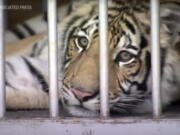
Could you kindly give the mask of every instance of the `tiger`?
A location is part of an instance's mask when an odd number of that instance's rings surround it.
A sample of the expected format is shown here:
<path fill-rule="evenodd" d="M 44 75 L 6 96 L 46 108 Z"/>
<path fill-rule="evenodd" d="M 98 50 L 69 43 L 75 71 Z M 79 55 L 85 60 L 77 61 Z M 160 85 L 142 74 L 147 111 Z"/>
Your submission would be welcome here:
<path fill-rule="evenodd" d="M 117 113 L 118 115 L 129 114 L 145 114 L 152 113 L 152 82 L 151 59 L 151 37 L 150 4 L 150 0 L 108 0 L 108 48 L 109 56 L 108 60 L 109 72 L 109 87 L 108 91 L 110 114 Z M 99 116 L 100 108 L 99 73 L 99 25 L 98 2 L 95 0 L 84 1 L 77 9 L 62 20 L 57 29 L 58 33 L 58 53 L 58 58 L 63 58 L 63 61 L 58 61 L 58 63 L 63 63 L 62 69 L 65 73 L 58 76 L 58 83 L 62 85 L 62 89 L 58 88 L 58 94 L 60 106 L 60 112 L 64 112 L 65 116 L 90 117 L 94 117 Z M 6 75 L 6 107 L 10 109 L 47 109 L 49 104 L 48 55 L 48 36 L 46 34 L 28 49 L 27 54 L 8 57 L 5 64 L 6 68 L 5 77 Z M 180 3 L 176 0 L 160 0 L 160 38 L 161 62 L 160 66 L 161 70 L 161 101 L 163 109 L 172 103 L 180 99 L 180 11 Z M 63 76 L 62 81 L 60 78 Z"/>

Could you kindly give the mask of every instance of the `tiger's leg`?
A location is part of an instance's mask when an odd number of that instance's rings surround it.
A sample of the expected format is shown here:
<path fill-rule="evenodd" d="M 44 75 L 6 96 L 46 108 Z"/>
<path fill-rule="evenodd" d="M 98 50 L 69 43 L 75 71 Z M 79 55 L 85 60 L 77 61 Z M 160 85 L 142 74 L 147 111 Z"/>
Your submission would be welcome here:
<path fill-rule="evenodd" d="M 48 108 L 49 99 L 48 96 L 48 66 L 47 61 L 43 61 L 41 60 L 28 57 L 17 56 L 17 57 L 8 58 L 5 63 L 5 68 L 6 70 L 5 75 L 6 80 L 5 78 L 6 87 L 5 85 L 6 91 L 6 103 L 7 109 L 39 109 Z"/>

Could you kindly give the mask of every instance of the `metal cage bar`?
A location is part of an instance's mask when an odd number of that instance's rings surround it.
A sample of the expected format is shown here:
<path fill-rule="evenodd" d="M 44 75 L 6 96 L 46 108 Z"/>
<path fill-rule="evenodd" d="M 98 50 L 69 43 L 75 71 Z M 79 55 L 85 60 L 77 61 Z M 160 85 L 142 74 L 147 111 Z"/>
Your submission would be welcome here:
<path fill-rule="evenodd" d="M 4 59 L 5 59 L 4 54 L 4 15 L 3 11 L 4 13 L 3 9 L 4 1 L 2 0 L 0 2 L 0 118 L 2 118 L 5 114 L 5 77 L 4 72 L 5 74 Z"/>
<path fill-rule="evenodd" d="M 152 46 L 151 51 L 152 61 L 151 59 L 152 67 L 152 89 L 153 107 L 153 111 L 154 117 L 158 118 L 160 116 L 161 112 L 161 105 L 160 86 L 161 82 L 160 81 L 160 36 L 159 31 L 160 33 L 159 26 L 160 28 L 159 17 L 159 0 L 151 0 L 151 34 Z"/>
<path fill-rule="evenodd" d="M 109 77 L 108 72 L 108 10 L 108 1 L 106 0 L 99 0 L 99 24 L 100 42 L 100 48 L 99 46 L 100 54 L 99 62 L 100 66 L 100 89 L 101 105 L 100 104 L 101 115 L 102 117 L 106 117 L 109 116 L 109 104 L 108 91 L 109 87 L 108 82 L 109 84 L 108 77 Z"/>
<path fill-rule="evenodd" d="M 48 0 L 48 23 L 49 41 L 49 80 L 50 88 L 49 86 L 50 92 L 49 94 L 50 98 L 50 113 L 51 117 L 58 117 L 59 113 L 58 96 L 58 78 L 57 55 L 57 21 L 56 22 L 57 18 L 57 1 L 55 0 Z"/>

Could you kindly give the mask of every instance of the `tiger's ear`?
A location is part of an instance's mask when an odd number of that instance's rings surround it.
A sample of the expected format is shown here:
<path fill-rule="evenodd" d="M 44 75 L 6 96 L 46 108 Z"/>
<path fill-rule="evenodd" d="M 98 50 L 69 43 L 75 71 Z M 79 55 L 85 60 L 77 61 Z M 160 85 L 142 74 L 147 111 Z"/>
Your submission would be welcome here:
<path fill-rule="evenodd" d="M 179 4 L 171 2 L 169 3 L 165 3 L 161 4 L 160 9 L 160 17 L 161 23 L 165 25 L 166 29 L 169 33 L 176 34 L 180 34 L 180 2 Z"/>

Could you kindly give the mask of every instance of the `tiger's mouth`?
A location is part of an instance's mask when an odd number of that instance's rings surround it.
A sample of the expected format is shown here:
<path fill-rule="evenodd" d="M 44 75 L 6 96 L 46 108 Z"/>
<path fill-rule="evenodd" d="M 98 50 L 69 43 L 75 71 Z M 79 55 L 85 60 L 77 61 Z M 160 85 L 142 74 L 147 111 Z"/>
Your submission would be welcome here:
<path fill-rule="evenodd" d="M 92 92 L 88 92 L 84 90 L 73 87 L 67 87 L 67 85 L 63 85 L 63 91 L 62 95 L 63 93 L 62 99 L 66 107 L 67 106 L 72 106 L 70 107 L 74 106 L 75 108 L 75 106 L 79 108 L 83 108 L 90 111 L 98 112 L 99 110 L 100 103 L 99 92 L 98 90 Z"/>
<path fill-rule="evenodd" d="M 84 99 L 92 96 L 92 93 L 90 92 L 85 92 L 75 88 L 70 88 L 70 89 L 75 96 L 81 101 L 85 100 Z"/>
<path fill-rule="evenodd" d="M 99 93 L 98 89 L 97 92 L 93 93 L 94 92 L 89 92 L 83 91 L 79 89 L 75 88 L 70 88 L 71 91 L 76 97 L 80 102 L 85 102 L 89 100 L 94 98 L 95 97 L 99 94 Z"/>

